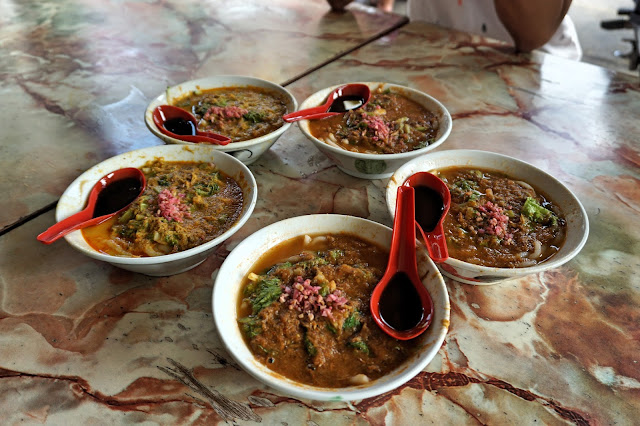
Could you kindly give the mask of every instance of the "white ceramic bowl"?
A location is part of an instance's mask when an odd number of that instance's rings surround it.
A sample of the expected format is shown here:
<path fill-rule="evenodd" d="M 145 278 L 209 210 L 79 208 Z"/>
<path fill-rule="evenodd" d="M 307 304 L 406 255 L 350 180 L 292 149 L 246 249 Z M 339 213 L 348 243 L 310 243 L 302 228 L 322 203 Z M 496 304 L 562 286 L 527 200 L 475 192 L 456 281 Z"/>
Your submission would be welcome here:
<path fill-rule="evenodd" d="M 342 388 L 322 388 L 299 383 L 273 372 L 254 358 L 243 338 L 237 322 L 237 306 L 243 280 L 252 269 L 253 264 L 268 250 L 280 243 L 296 236 L 308 234 L 349 232 L 386 247 L 390 246 L 392 232 L 390 228 L 365 219 L 349 216 L 326 214 L 294 217 L 269 225 L 243 240 L 228 256 L 221 267 L 215 280 L 212 298 L 212 308 L 215 325 L 225 347 L 242 368 L 259 380 L 280 392 L 300 398 L 315 400 L 357 400 L 381 394 L 400 386 L 424 369 L 438 351 L 444 340 L 449 325 L 450 309 L 448 294 L 441 275 L 422 247 L 417 251 L 420 275 L 434 302 L 434 318 L 428 330 L 419 337 L 422 346 L 416 355 L 391 373 L 367 384 Z"/>
<path fill-rule="evenodd" d="M 65 191 L 58 202 L 56 212 L 56 220 L 59 221 L 83 209 L 86 203 L 90 190 L 101 177 L 114 170 L 125 167 L 139 167 L 156 158 L 163 158 L 167 161 L 200 161 L 213 162 L 222 171 L 235 179 L 243 190 L 244 203 L 242 212 L 236 223 L 224 233 L 212 240 L 201 245 L 181 252 L 156 257 L 122 257 L 109 255 L 98 252 L 87 243 L 79 229 L 64 236 L 68 243 L 75 249 L 92 258 L 110 263 L 115 266 L 128 270 L 152 276 L 169 276 L 186 271 L 202 263 L 213 251 L 220 244 L 240 229 L 250 216 L 257 202 L 257 187 L 254 177 L 246 166 L 234 157 L 211 148 L 209 145 L 162 145 L 128 152 L 108 159 L 92 167 L 77 178 Z"/>
<path fill-rule="evenodd" d="M 219 75 L 185 82 L 171 87 L 150 102 L 145 112 L 145 122 L 150 131 L 165 142 L 172 144 L 185 144 L 193 146 L 197 144 L 184 141 L 167 136 L 158 129 L 153 120 L 153 111 L 157 106 L 171 103 L 173 99 L 179 98 L 195 89 L 209 89 L 221 87 L 244 86 L 254 86 L 273 90 L 282 94 L 287 100 L 287 106 L 289 113 L 297 110 L 297 101 L 291 93 L 280 85 L 255 77 L 231 75 Z M 281 127 L 270 133 L 257 138 L 239 142 L 233 142 L 223 146 L 217 145 L 212 145 L 215 149 L 232 155 L 246 164 L 250 164 L 254 162 L 275 143 L 278 138 L 290 127 L 291 123 L 285 123 Z M 167 101 L 167 92 L 169 97 Z"/>
<path fill-rule="evenodd" d="M 474 150 L 448 150 L 428 154 L 405 164 L 394 173 L 387 185 L 386 199 L 389 212 L 394 216 L 397 187 L 403 184 L 406 179 L 417 172 L 432 171 L 449 167 L 463 166 L 497 170 L 526 182 L 544 192 L 562 211 L 567 223 L 567 233 L 565 242 L 557 253 L 548 260 L 530 267 L 514 268 L 499 268 L 476 265 L 451 258 L 438 266 L 443 274 L 455 280 L 468 284 L 483 285 L 494 284 L 507 280 L 545 271 L 559 266 L 567 262 L 577 255 L 587 241 L 589 230 L 589 225 L 586 213 L 578 198 L 563 184 L 555 178 L 542 170 L 524 161 L 511 157 L 491 152 Z"/>
<path fill-rule="evenodd" d="M 440 125 L 437 136 L 434 142 L 426 147 L 409 152 L 393 154 L 373 154 L 352 152 L 341 148 L 329 145 L 313 136 L 309 129 L 309 120 L 301 120 L 297 123 L 305 136 L 313 142 L 317 148 L 335 163 L 339 169 L 348 174 L 359 178 L 374 179 L 386 178 L 392 175 L 395 170 L 408 161 L 426 153 L 434 149 L 443 143 L 450 134 L 452 127 L 452 119 L 447 109 L 439 101 L 425 93 L 408 87 L 388 83 L 376 82 L 363 82 L 370 87 L 372 91 L 380 86 L 402 94 L 410 99 L 419 103 L 431 111 L 438 117 Z M 323 104 L 327 97 L 333 90 L 342 85 L 337 85 L 320 90 L 309 97 L 300 106 L 301 110 Z"/>

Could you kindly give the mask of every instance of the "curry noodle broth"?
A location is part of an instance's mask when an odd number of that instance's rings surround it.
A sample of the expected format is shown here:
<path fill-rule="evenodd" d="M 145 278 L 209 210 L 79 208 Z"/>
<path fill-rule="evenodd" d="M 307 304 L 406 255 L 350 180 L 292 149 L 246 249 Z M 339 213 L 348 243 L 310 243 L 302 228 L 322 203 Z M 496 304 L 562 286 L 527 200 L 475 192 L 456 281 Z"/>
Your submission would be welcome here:
<path fill-rule="evenodd" d="M 387 264 L 388 250 L 353 235 L 341 234 L 302 236 L 291 239 L 271 249 L 255 264 L 243 284 L 238 307 L 238 322 L 247 345 L 258 360 L 272 370 L 298 382 L 321 387 L 338 388 L 367 383 L 386 374 L 407 360 L 419 347 L 419 339 L 400 341 L 390 337 L 380 330 L 370 315 L 369 306 L 371 292 L 382 276 Z"/>
<path fill-rule="evenodd" d="M 372 91 L 370 100 L 364 107 L 350 111 L 346 113 L 318 120 L 309 120 L 309 130 L 312 135 L 330 145 L 354 152 L 380 154 L 389 154 L 407 152 L 426 147 L 436 139 L 440 123 L 434 113 L 401 93 L 380 87 Z"/>
<path fill-rule="evenodd" d="M 212 132 L 221 134 L 231 138 L 233 142 L 243 141 L 259 137 L 272 132 L 284 125 L 283 115 L 287 113 L 287 100 L 283 95 L 273 90 L 252 86 L 226 87 L 194 91 L 172 101 L 172 105 L 185 109 L 195 115 L 198 121 L 197 126 L 199 130 Z"/>
<path fill-rule="evenodd" d="M 243 192 L 237 181 L 217 169 L 214 163 L 198 162 L 166 162 L 161 159 L 155 159 L 140 167 L 148 181 L 144 192 L 127 210 L 96 226 L 86 228 L 82 230 L 85 240 L 96 250 L 109 255 L 135 257 L 158 256 L 186 250 L 212 240 L 226 231 L 238 220 L 243 208 Z"/>
<path fill-rule="evenodd" d="M 486 266 L 511 268 L 532 266 L 551 258 L 560 248 L 566 238 L 566 222 L 559 207 L 528 183 L 514 179 L 498 171 L 464 167 L 452 167 L 434 172 L 447 184 L 451 194 L 451 207 L 444 221 L 444 228 L 450 257 L 470 263 Z"/>

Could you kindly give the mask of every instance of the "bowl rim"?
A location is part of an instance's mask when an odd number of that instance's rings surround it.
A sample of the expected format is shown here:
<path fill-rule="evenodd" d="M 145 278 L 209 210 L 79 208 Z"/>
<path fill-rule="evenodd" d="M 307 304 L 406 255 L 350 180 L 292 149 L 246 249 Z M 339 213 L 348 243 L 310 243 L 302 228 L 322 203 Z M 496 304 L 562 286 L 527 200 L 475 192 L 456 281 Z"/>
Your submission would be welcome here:
<path fill-rule="evenodd" d="M 168 143 L 186 145 L 199 145 L 196 143 L 188 142 L 173 138 L 159 131 L 152 118 L 153 111 L 158 105 L 167 104 L 166 92 L 183 85 L 208 86 L 204 89 L 222 87 L 238 87 L 249 86 L 253 83 L 259 83 L 281 93 L 287 97 L 288 101 L 292 103 L 293 111 L 297 110 L 298 106 L 296 98 L 284 87 L 276 83 L 260 78 L 244 75 L 223 74 L 210 76 L 182 82 L 168 87 L 165 91 L 151 100 L 145 110 L 144 116 L 144 120 L 147 127 L 155 136 Z M 284 122 L 284 124 L 275 130 L 259 137 L 238 142 L 232 142 L 226 145 L 211 145 L 214 149 L 222 151 L 232 151 L 239 150 L 261 144 L 281 135 L 290 127 L 292 123 Z M 237 80 L 228 84 L 221 84 L 215 85 L 214 81 L 223 81 L 226 80 Z"/>
<path fill-rule="evenodd" d="M 93 184 L 87 185 L 82 182 L 95 181 L 105 174 L 102 169 L 110 163 L 118 163 L 121 159 L 129 157 L 146 161 L 163 156 L 163 151 L 171 152 L 185 150 L 189 152 L 200 151 L 210 151 L 214 157 L 222 157 L 236 165 L 246 182 L 251 199 L 247 201 L 247 206 L 236 222 L 222 234 L 212 240 L 186 250 L 166 255 L 147 257 L 134 257 L 114 256 L 98 252 L 92 248 L 90 250 L 77 244 L 71 236 L 82 230 L 74 231 L 64 236 L 67 243 L 80 252 L 92 258 L 113 264 L 130 265 L 149 265 L 169 262 L 186 258 L 218 245 L 230 237 L 244 225 L 251 215 L 257 202 L 257 184 L 253 175 L 246 165 L 231 155 L 220 151 L 214 150 L 208 145 L 187 146 L 178 144 L 174 145 L 161 145 L 133 150 L 108 158 L 86 170 L 71 183 L 63 193 L 58 202 L 55 214 L 57 222 L 65 218 L 61 216 L 61 206 L 67 197 L 75 196 L 74 192 L 79 191 L 82 197 L 82 205 L 74 209 L 69 215 L 81 210 L 85 204 L 90 190 Z M 88 177 L 92 175 L 97 175 L 96 179 Z"/>
<path fill-rule="evenodd" d="M 441 114 L 441 121 L 445 121 L 447 126 L 439 137 L 431 144 L 423 148 L 411 151 L 401 153 L 381 154 L 355 152 L 332 146 L 316 138 L 308 129 L 308 124 L 309 120 L 300 120 L 297 122 L 300 129 L 311 141 L 333 153 L 345 155 L 357 159 L 399 160 L 408 158 L 412 158 L 426 153 L 440 146 L 449 136 L 452 130 L 452 118 L 446 107 L 438 100 L 432 96 L 424 92 L 414 88 L 393 83 L 381 82 L 374 82 L 370 81 L 366 82 L 357 81 L 334 85 L 317 91 L 306 98 L 300 105 L 300 109 L 306 109 L 315 105 L 305 105 L 312 98 L 318 96 L 326 97 L 332 91 L 336 88 L 344 85 L 353 83 L 366 84 L 372 89 L 382 85 L 389 88 L 396 89 L 410 93 L 416 96 L 425 98 L 438 107 L 436 113 Z"/>
<path fill-rule="evenodd" d="M 287 395 L 310 400 L 333 401 L 345 401 L 358 400 L 379 395 L 394 389 L 407 382 L 425 368 L 433 359 L 441 348 L 449 328 L 450 318 L 450 301 L 447 288 L 441 273 L 428 256 L 424 256 L 433 284 L 438 290 L 438 301 L 434 296 L 434 303 L 441 304 L 438 312 L 444 318 L 436 318 L 430 327 L 434 327 L 433 334 L 419 352 L 394 371 L 365 385 L 360 385 L 341 388 L 322 388 L 296 382 L 268 369 L 255 360 L 239 331 L 234 316 L 235 330 L 226 323 L 230 320 L 218 314 L 222 306 L 229 306 L 228 297 L 237 297 L 240 283 L 234 281 L 223 286 L 223 281 L 234 272 L 238 274 L 237 265 L 248 248 L 254 247 L 259 240 L 271 248 L 291 238 L 306 233 L 295 228 L 307 228 L 309 233 L 349 232 L 341 227 L 355 228 L 357 224 L 367 227 L 372 234 L 381 234 L 391 239 L 391 228 L 371 220 L 354 216 L 334 214 L 313 214 L 288 218 L 262 228 L 243 240 L 227 257 L 218 271 L 214 281 L 211 303 L 214 323 L 220 339 L 228 353 L 247 373 L 261 382 Z M 275 238 L 272 234 L 278 229 L 286 229 L 291 231 Z M 242 352 L 247 358 L 243 358 L 233 350 L 233 346 L 240 346 Z M 322 221 L 340 221 L 336 230 L 331 231 L 323 227 L 334 227 L 336 222 L 328 223 Z M 237 301 L 233 300 L 233 312 L 237 315 Z M 372 237 L 363 237 L 372 242 Z M 247 271 L 243 271 L 242 276 L 246 275 Z M 230 281 L 238 279 L 230 277 Z"/>
<path fill-rule="evenodd" d="M 429 159 L 437 160 L 440 156 L 450 156 L 454 153 L 460 156 L 479 156 L 492 157 L 533 171 L 544 176 L 560 188 L 575 205 L 579 220 L 577 227 L 581 226 L 584 230 L 583 234 L 576 246 L 559 256 L 555 255 L 548 260 L 529 267 L 515 268 L 494 267 L 474 264 L 450 257 L 444 262 L 451 266 L 486 274 L 496 275 L 505 277 L 516 278 L 545 271 L 565 264 L 578 254 L 585 245 L 589 235 L 589 222 L 586 210 L 576 195 L 564 184 L 552 175 L 530 163 L 514 157 L 490 151 L 466 149 L 450 149 L 431 153 L 408 162 L 396 170 L 388 182 L 386 188 L 386 195 L 387 207 L 393 218 L 394 210 L 391 206 L 391 200 L 395 198 L 393 191 L 407 179 L 401 177 L 406 174 L 408 176 L 419 171 L 437 170 L 439 167 L 411 169 L 416 165 Z M 472 162 L 466 161 L 459 166 L 473 166 Z M 500 170 L 491 167 L 476 166 L 482 168 Z M 456 167 L 452 164 L 444 167 Z"/>

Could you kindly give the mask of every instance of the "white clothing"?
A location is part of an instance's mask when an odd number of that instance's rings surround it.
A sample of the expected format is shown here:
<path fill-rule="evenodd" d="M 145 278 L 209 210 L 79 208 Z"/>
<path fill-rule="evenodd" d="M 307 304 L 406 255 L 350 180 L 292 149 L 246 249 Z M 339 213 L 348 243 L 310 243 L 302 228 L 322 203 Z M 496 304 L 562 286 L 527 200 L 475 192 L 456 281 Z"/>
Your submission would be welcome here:
<path fill-rule="evenodd" d="M 410 19 L 424 21 L 445 27 L 485 36 L 513 44 L 512 38 L 498 17 L 493 0 L 409 0 L 407 7 L 407 13 Z M 549 42 L 540 48 L 542 51 L 569 59 L 580 60 L 582 56 L 582 51 L 574 24 L 569 16 L 566 14 L 560 26 Z"/>

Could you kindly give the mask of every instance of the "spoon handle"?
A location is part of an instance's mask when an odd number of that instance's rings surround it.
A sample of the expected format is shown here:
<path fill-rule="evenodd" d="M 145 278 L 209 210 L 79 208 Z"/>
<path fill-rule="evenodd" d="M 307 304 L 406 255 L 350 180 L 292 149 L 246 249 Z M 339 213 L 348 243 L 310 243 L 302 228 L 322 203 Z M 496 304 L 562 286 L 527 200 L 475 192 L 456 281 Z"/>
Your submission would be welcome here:
<path fill-rule="evenodd" d="M 188 142 L 197 143 L 205 143 L 219 145 L 226 145 L 230 143 L 231 139 L 227 137 L 213 133 L 203 133 L 205 132 L 194 135 L 185 135 L 169 134 L 173 138 Z M 165 130 L 163 133 L 167 134 Z M 162 127 L 160 130 L 162 131 Z"/>
<path fill-rule="evenodd" d="M 447 260 L 449 256 L 442 222 L 441 220 L 432 232 L 425 233 L 421 230 L 425 242 L 428 246 L 428 250 L 431 258 L 435 263 L 441 263 Z"/>
<path fill-rule="evenodd" d="M 415 191 L 413 187 L 403 186 L 398 187 L 396 208 L 394 224 L 394 231 L 397 226 L 398 232 L 393 233 L 390 258 L 397 262 L 396 267 L 398 271 L 403 271 L 410 275 L 414 273 L 417 275 L 416 246 L 415 212 L 414 208 L 415 198 Z"/>
<path fill-rule="evenodd" d="M 293 122 L 304 119 L 308 119 L 315 118 L 314 115 L 326 113 L 329 106 L 327 105 L 321 105 L 321 106 L 309 108 L 307 109 L 301 110 L 286 114 L 282 117 L 285 122 Z M 334 115 L 338 113 L 330 113 Z"/>
<path fill-rule="evenodd" d="M 185 110 L 171 105 L 160 105 L 155 108 L 152 114 L 153 121 L 158 130 L 164 134 L 175 139 L 195 143 L 205 143 L 221 145 L 226 145 L 231 142 L 231 138 L 217 133 L 201 131 L 197 130 L 196 119 L 192 114 Z M 182 119 L 186 121 L 191 122 L 196 130 L 197 135 L 181 135 L 171 132 L 165 126 L 165 122 L 169 119 Z"/>
<path fill-rule="evenodd" d="M 223 135 L 211 132 L 199 132 L 198 134 L 199 136 L 203 136 L 216 140 L 218 145 L 225 145 L 229 144 L 232 140 L 228 137 Z"/>
<path fill-rule="evenodd" d="M 53 225 L 37 236 L 37 240 L 47 244 L 51 244 L 67 234 L 75 230 L 98 223 L 100 219 L 104 220 L 104 217 L 100 217 L 92 219 L 93 208 L 90 209 L 85 209 Z"/>
<path fill-rule="evenodd" d="M 451 194 L 446 184 L 434 174 L 427 172 L 417 172 L 409 177 L 403 184 L 403 186 L 421 187 L 425 187 L 437 192 L 441 197 L 442 205 L 435 205 L 436 208 L 441 206 L 440 217 L 435 227 L 431 231 L 427 232 L 421 227 L 419 222 L 415 223 L 423 239 L 432 260 L 437 263 L 443 263 L 449 258 L 443 224 L 450 207 L 451 201 Z"/>
<path fill-rule="evenodd" d="M 312 120 L 321 119 L 341 114 L 345 114 L 344 113 L 332 112 L 327 112 L 323 113 L 313 114 L 300 118 L 303 119 Z"/>

